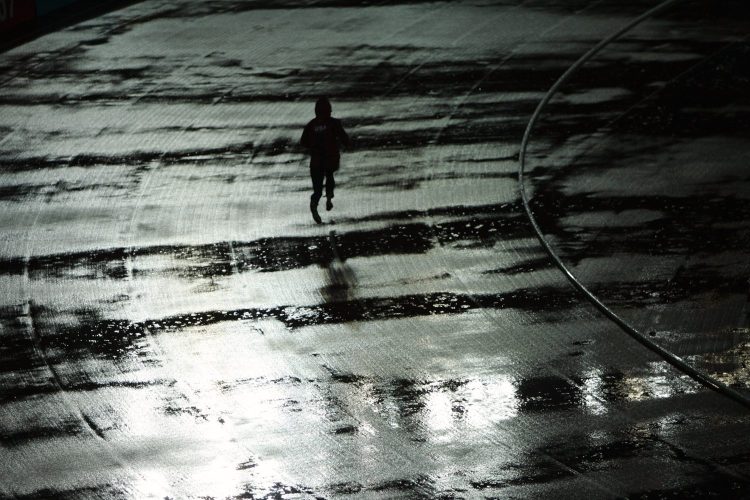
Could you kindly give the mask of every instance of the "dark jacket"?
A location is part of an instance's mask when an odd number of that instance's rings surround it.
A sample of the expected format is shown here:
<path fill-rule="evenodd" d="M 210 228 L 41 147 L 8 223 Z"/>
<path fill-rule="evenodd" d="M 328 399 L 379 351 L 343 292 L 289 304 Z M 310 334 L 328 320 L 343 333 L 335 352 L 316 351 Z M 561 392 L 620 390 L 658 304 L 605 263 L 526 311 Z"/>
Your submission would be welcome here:
<path fill-rule="evenodd" d="M 342 126 L 340 120 L 333 118 L 329 115 L 318 115 L 305 126 L 300 142 L 302 146 L 308 149 L 311 157 L 311 168 L 321 167 L 335 171 L 338 167 L 340 155 L 339 145 L 349 146 L 349 138 Z"/>

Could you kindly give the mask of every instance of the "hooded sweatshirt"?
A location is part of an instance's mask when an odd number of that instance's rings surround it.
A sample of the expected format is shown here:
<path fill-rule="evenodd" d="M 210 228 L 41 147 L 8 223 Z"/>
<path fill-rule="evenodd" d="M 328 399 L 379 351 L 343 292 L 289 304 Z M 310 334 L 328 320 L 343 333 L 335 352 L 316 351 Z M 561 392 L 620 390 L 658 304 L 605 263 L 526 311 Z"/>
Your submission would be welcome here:
<path fill-rule="evenodd" d="M 319 99 L 315 107 L 316 117 L 305 126 L 300 143 L 309 150 L 311 157 L 311 167 L 318 165 L 325 167 L 337 168 L 340 155 L 339 144 L 349 146 L 349 139 L 341 124 L 340 120 L 331 117 L 331 106 L 327 99 Z"/>

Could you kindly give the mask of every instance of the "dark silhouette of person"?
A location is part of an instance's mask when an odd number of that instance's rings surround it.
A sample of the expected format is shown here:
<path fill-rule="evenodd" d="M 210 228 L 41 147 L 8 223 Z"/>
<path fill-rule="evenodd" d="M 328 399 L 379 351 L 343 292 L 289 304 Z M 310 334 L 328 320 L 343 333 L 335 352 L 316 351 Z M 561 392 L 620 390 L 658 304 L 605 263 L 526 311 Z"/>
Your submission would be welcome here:
<path fill-rule="evenodd" d="M 315 104 L 315 117 L 305 126 L 300 141 L 301 145 L 307 149 L 310 155 L 310 171 L 312 182 L 313 192 L 311 196 L 310 207 L 314 221 L 319 224 L 322 222 L 317 210 L 318 203 L 323 193 L 323 185 L 325 179 L 326 205 L 326 210 L 330 211 L 333 207 L 334 190 L 335 186 L 334 173 L 338 170 L 340 162 L 340 145 L 347 147 L 351 144 L 340 120 L 331 117 L 332 108 L 328 98 L 322 97 Z"/>

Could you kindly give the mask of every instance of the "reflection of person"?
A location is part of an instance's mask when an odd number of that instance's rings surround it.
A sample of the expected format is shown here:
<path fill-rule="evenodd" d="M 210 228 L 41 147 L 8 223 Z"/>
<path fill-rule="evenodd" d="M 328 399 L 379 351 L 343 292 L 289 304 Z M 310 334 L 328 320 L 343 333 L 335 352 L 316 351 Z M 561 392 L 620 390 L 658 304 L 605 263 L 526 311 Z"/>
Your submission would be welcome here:
<path fill-rule="evenodd" d="M 300 142 L 310 152 L 310 172 L 312 180 L 313 190 L 310 203 L 310 208 L 314 221 L 320 225 L 321 220 L 317 210 L 318 203 L 323 193 L 323 182 L 325 179 L 326 200 L 326 210 L 330 211 L 333 207 L 332 200 L 335 186 L 334 173 L 338 170 L 340 158 L 339 145 L 349 146 L 349 139 L 340 121 L 331 116 L 332 109 L 328 98 L 322 97 L 316 102 L 315 109 L 316 117 L 305 126 Z"/>

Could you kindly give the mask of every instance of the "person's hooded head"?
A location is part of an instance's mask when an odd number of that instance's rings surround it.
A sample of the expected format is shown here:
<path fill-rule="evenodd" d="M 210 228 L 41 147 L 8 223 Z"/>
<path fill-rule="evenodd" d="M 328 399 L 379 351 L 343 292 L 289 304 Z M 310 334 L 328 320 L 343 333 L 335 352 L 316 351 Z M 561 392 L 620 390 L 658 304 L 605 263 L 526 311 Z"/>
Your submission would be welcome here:
<path fill-rule="evenodd" d="M 329 100 L 325 97 L 320 97 L 317 101 L 315 105 L 315 114 L 317 118 L 329 118 L 332 112 L 332 108 Z"/>

